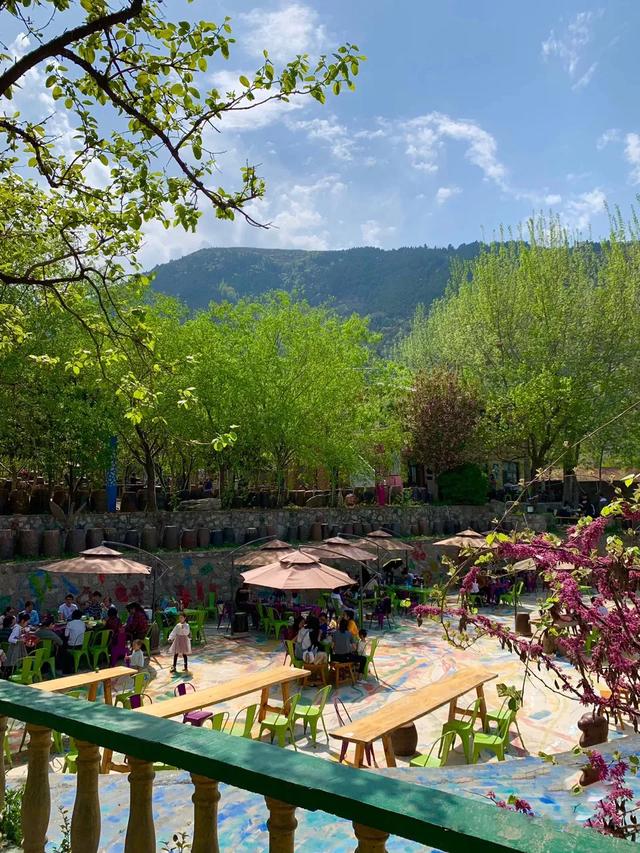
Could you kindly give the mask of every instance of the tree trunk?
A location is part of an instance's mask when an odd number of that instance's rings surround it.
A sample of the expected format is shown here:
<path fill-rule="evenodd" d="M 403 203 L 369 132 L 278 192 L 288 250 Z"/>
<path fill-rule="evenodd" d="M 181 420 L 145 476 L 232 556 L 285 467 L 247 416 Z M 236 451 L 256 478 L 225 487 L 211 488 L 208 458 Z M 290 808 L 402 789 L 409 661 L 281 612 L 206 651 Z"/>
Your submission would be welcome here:
<path fill-rule="evenodd" d="M 563 492 L 562 499 L 572 506 L 577 506 L 578 500 L 578 488 L 577 477 L 575 471 L 577 465 L 579 454 L 579 444 L 576 447 L 567 452 L 564 457 L 563 462 Z"/>
<path fill-rule="evenodd" d="M 154 459 L 148 447 L 145 445 L 145 461 L 144 465 L 147 481 L 146 489 L 147 493 L 147 511 L 154 512 L 157 510 L 156 494 L 156 472 Z"/>

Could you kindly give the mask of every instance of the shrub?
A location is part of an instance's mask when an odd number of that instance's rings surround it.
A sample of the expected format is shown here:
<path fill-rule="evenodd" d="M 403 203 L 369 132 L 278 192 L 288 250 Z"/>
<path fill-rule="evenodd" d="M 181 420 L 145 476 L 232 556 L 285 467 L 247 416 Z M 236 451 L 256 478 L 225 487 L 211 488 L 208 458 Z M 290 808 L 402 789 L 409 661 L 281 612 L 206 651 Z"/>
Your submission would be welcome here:
<path fill-rule="evenodd" d="M 441 474 L 438 478 L 439 497 L 442 502 L 449 504 L 459 504 L 482 505 L 486 503 L 488 494 L 488 477 L 476 464 L 465 464 L 456 468 Z"/>

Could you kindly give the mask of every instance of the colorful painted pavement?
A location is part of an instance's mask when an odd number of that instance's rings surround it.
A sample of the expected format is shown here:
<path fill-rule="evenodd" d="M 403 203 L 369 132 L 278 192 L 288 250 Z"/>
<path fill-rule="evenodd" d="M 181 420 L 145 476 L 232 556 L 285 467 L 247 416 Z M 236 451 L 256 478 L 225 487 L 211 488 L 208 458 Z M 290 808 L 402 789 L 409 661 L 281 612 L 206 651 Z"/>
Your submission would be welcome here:
<path fill-rule="evenodd" d="M 558 754 L 570 750 L 577 741 L 576 721 L 583 711 L 577 704 L 535 682 L 527 685 L 524 706 L 517 717 L 525 744 L 514 735 L 507 761 L 501 765 L 494 760 L 467 767 L 459 747 L 452 753 L 448 768 L 434 771 L 407 769 L 406 760 L 400 759 L 398 769 L 377 771 L 474 797 L 484 797 L 489 789 L 504 797 L 515 792 L 531 802 L 536 812 L 571 821 L 590 813 L 588 800 L 599 799 L 597 788 L 589 788 L 589 794 L 577 799 L 566 784 L 567 768 L 551 767 L 534 758 L 539 750 Z M 340 696 L 354 720 L 402 694 L 446 677 L 467 665 L 484 666 L 498 673 L 498 681 L 521 686 L 523 669 L 519 661 L 487 638 L 464 650 L 447 645 L 438 626 L 427 622 L 419 629 L 413 620 L 405 619 L 382 632 L 372 629 L 369 636 L 381 636 L 375 662 L 380 678 L 340 688 Z M 208 625 L 208 643 L 195 651 L 189 662 L 189 674 L 169 674 L 170 659 L 166 654 L 158 657 L 157 675 L 147 689 L 155 702 L 172 696 L 176 683 L 187 677 L 198 690 L 284 661 L 282 644 L 253 635 L 246 639 L 231 640 Z M 266 849 L 266 810 L 263 798 L 221 785 L 220 822 L 221 849 L 240 849 L 249 853 Z M 188 774 L 159 773 L 154 788 L 154 808 L 159 841 L 168 840 L 174 832 L 189 831 L 191 819 L 191 790 Z M 318 838 L 322 838 L 322 851 L 352 851 L 355 842 L 350 824 L 321 813 L 298 812 L 297 851 L 318 851 Z M 118 775 L 101 778 L 101 801 L 103 814 L 102 851 L 122 851 L 129 789 L 125 778 Z M 420 752 L 425 752 L 438 737 L 448 709 L 442 709 L 417 721 Z M 336 746 L 321 735 L 315 749 L 300 729 L 296 729 L 298 749 L 325 759 L 335 758 Z M 72 808 L 75 779 L 57 775 L 51 801 Z M 427 848 L 398 839 L 389 840 L 388 850 L 410 853 Z M 218 707 L 232 714 L 258 698 L 251 695 Z M 500 706 L 493 681 L 485 690 L 490 708 Z M 338 726 L 333 706 L 326 709 L 327 728 Z M 54 815 L 49 838 L 56 842 L 58 818 Z M 12 750 L 17 751 L 21 732 L 12 733 Z M 314 689 L 304 690 L 304 701 L 312 700 Z M 176 796 L 176 784 L 185 785 L 184 796 Z M 9 776 L 16 781 L 25 769 L 16 769 Z M 61 770 L 61 758 L 53 759 L 54 769 Z M 498 618 L 514 619 L 506 609 Z"/>

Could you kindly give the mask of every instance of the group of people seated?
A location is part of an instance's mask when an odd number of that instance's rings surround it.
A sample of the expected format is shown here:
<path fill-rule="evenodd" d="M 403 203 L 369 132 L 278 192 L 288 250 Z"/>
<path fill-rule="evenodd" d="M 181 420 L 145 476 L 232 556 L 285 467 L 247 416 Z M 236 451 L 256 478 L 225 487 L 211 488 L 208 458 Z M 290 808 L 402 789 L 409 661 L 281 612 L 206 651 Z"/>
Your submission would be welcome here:
<path fill-rule="evenodd" d="M 285 633 L 285 639 L 293 641 L 296 658 L 312 664 L 326 664 L 329 659 L 340 662 L 348 662 L 357 664 L 359 674 L 364 672 L 369 651 L 366 629 L 358 627 L 353 610 L 345 610 L 339 620 L 323 611 L 317 616 L 312 614 L 296 617 Z"/>
<path fill-rule="evenodd" d="M 48 612 L 40 616 L 32 601 L 26 601 L 21 612 L 9 605 L 4 611 L 0 629 L 0 642 L 8 644 L 8 652 L 0 651 L 0 676 L 7 677 L 16 671 L 22 661 L 42 640 L 51 640 L 57 670 L 68 673 L 73 671 L 73 657 L 71 652 L 82 648 L 87 630 L 106 630 L 110 632 L 109 647 L 112 664 L 126 657 L 132 642 L 145 639 L 149 630 L 150 618 L 138 602 L 127 604 L 128 617 L 125 622 L 121 620 L 116 606 L 99 592 L 95 590 L 84 608 L 79 607 L 74 596 L 70 593 L 66 595 L 56 614 Z"/>

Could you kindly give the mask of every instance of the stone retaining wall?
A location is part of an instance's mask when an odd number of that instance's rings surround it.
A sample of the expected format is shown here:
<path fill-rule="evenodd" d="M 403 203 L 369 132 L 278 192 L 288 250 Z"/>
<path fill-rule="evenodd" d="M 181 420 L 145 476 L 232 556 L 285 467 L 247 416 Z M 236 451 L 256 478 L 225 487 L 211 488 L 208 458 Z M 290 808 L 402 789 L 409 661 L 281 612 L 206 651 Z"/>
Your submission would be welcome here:
<path fill-rule="evenodd" d="M 502 514 L 503 504 L 480 506 L 433 506 L 429 505 L 339 508 L 289 508 L 268 510 L 242 509 L 227 510 L 118 513 L 83 513 L 76 517 L 73 529 L 67 530 L 50 515 L 17 515 L 0 517 L 0 561 L 10 559 L 17 555 L 30 557 L 45 556 L 54 558 L 63 553 L 75 554 L 84 549 L 98 545 L 104 539 L 136 545 L 150 551 L 162 548 L 169 550 L 189 550 L 199 547 L 241 544 L 252 539 L 275 535 L 288 541 L 316 541 L 341 531 L 361 535 L 380 527 L 385 527 L 402 536 L 451 534 L 468 527 L 478 530 L 487 530 L 495 517 Z M 545 529 L 545 517 L 531 514 L 526 517 L 527 525 L 539 530 Z M 519 526 L 523 526 L 523 519 L 513 519 Z"/>

